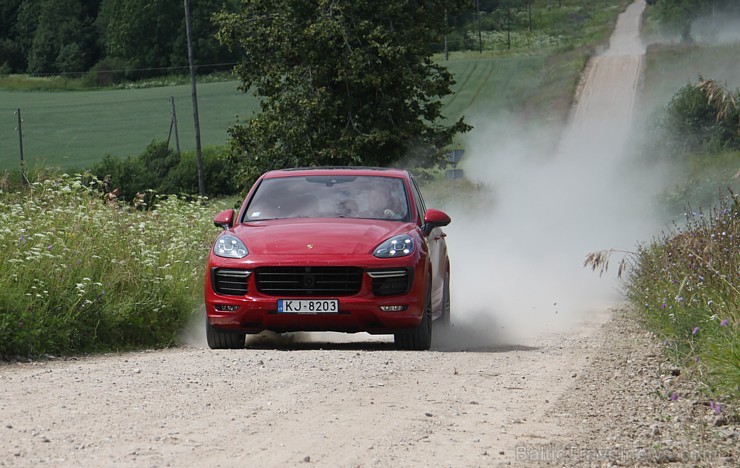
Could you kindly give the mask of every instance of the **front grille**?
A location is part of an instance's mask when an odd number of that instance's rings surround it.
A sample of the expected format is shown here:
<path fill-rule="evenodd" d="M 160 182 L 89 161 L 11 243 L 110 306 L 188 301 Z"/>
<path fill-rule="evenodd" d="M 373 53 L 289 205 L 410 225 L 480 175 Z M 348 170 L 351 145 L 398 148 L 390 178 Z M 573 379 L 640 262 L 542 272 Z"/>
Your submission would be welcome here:
<path fill-rule="evenodd" d="M 247 281 L 251 271 L 236 269 L 223 269 L 219 268 L 213 270 L 212 282 L 214 290 L 217 294 L 239 296 L 247 295 Z"/>
<path fill-rule="evenodd" d="M 368 271 L 368 275 L 372 278 L 372 290 L 374 295 L 379 296 L 388 296 L 405 294 L 409 291 L 412 280 L 412 275 L 409 269 L 395 269 L 393 270 L 380 270 Z"/>
<path fill-rule="evenodd" d="M 362 269 L 353 267 L 262 267 L 255 270 L 257 290 L 263 294 L 274 296 L 306 297 L 315 296 L 347 296 L 357 294 L 361 288 L 362 278 Z"/>

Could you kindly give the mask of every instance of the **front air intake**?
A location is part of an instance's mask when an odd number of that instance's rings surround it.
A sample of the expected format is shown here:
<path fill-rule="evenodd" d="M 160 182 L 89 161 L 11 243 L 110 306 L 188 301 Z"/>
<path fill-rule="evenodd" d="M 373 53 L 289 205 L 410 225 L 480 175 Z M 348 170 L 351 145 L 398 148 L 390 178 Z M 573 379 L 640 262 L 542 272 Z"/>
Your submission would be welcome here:
<path fill-rule="evenodd" d="M 212 272 L 212 282 L 214 290 L 217 294 L 235 296 L 243 296 L 247 294 L 248 290 L 248 278 L 251 272 L 247 270 L 235 269 L 215 268 Z"/>

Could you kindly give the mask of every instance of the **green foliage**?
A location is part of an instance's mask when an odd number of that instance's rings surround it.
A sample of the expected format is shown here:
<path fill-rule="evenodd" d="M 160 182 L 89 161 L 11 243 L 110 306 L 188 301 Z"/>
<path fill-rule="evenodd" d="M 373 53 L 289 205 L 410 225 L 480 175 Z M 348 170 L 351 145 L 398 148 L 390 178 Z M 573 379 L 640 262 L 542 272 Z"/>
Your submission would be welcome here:
<path fill-rule="evenodd" d="M 261 113 L 245 123 L 234 126 L 230 131 L 235 152 L 241 159 L 247 180 L 273 167 L 313 165 L 387 165 L 406 157 L 426 166 L 436 164 L 454 135 L 470 129 L 461 119 L 449 126 L 437 124 L 442 117 L 440 99 L 450 93 L 452 77 L 445 68 L 431 59 L 428 44 L 438 40 L 444 29 L 444 10 L 453 11 L 468 5 L 463 1 L 437 1 L 424 4 L 391 2 L 383 5 L 368 1 L 341 3 L 321 1 L 311 5 L 295 0 L 247 0 L 238 13 L 220 13 L 216 18 L 219 25 L 219 40 L 243 51 L 243 57 L 236 69 L 245 90 L 251 89 L 262 98 Z"/>
<path fill-rule="evenodd" d="M 234 176 L 237 172 L 236 165 L 228 151 L 220 147 L 206 147 L 202 151 L 203 175 L 207 193 L 211 196 L 228 196 L 243 192 L 246 188 L 241 180 Z M 161 193 L 198 194 L 197 159 L 194 150 L 182 154 L 178 164 L 170 170 L 157 191 Z"/>
<path fill-rule="evenodd" d="M 542 2 L 518 0 L 479 2 L 481 15 L 477 17 L 475 9 L 470 9 L 455 17 L 447 19 L 452 29 L 447 37 L 449 51 L 479 50 L 482 42 L 482 51 L 493 51 L 500 53 L 553 50 L 567 50 L 584 46 L 593 47 L 607 41 L 618 13 L 624 9 L 632 0 L 615 0 L 595 2 L 591 1 L 569 0 L 554 2 Z M 435 48 L 441 52 L 444 45 Z"/>
<path fill-rule="evenodd" d="M 196 311 L 201 300 L 202 267 L 213 233 L 210 221 L 213 211 L 200 200 L 186 202 L 173 197 L 160 200 L 156 208 L 150 211 L 134 211 L 103 203 L 96 188 L 97 181 L 88 177 L 63 177 L 36 182 L 21 193 L 0 192 L 0 356 L 60 354 L 150 346 L 167 346 L 174 343 L 179 332 Z"/>
<path fill-rule="evenodd" d="M 107 57 L 125 61 L 133 77 L 140 78 L 162 75 L 163 69 L 175 67 L 187 68 L 188 58 L 183 2 L 179 0 L 104 0 L 97 21 L 97 25 L 102 35 Z M 215 27 L 210 19 L 211 15 L 219 9 L 233 3 L 214 0 L 190 1 L 196 63 L 222 64 L 234 61 L 234 55 L 227 49 L 219 44 L 214 37 Z"/>
<path fill-rule="evenodd" d="M 698 369 L 711 390 L 732 394 L 736 399 L 740 394 L 740 355 L 738 351 L 740 320 L 740 286 L 738 282 L 740 269 L 740 196 L 723 197 L 719 205 L 707 213 L 687 211 L 685 226 L 675 228 L 638 252 L 629 271 L 627 286 L 627 296 L 636 309 L 643 311 L 643 318 L 648 326 L 659 333 L 676 359 Z"/>
<path fill-rule="evenodd" d="M 43 0 L 39 5 L 39 14 L 28 59 L 28 71 L 33 74 L 44 74 L 62 72 L 83 72 L 90 66 L 87 50 L 95 50 L 95 41 L 94 30 L 80 0 Z"/>
<path fill-rule="evenodd" d="M 4 0 L 0 5 L 0 66 L 8 73 L 48 74 L 53 73 L 85 73 L 96 63 L 108 59 L 124 61 L 129 74 L 135 72 L 137 77 L 162 75 L 162 68 L 183 67 L 188 64 L 183 4 L 182 0 Z M 234 54 L 214 40 L 215 28 L 210 15 L 222 8 L 234 8 L 235 0 L 199 0 L 190 2 L 196 58 L 196 64 L 209 64 L 203 71 L 228 68 L 226 64 L 235 62 Z"/>
<path fill-rule="evenodd" d="M 718 152 L 722 150 L 740 150 L 740 91 L 731 92 L 720 84 L 711 80 L 705 80 L 700 77 L 699 82 L 688 84 L 679 90 L 667 107 L 660 125 L 662 131 L 661 140 L 670 142 L 669 149 L 673 156 L 682 156 L 688 153 L 703 151 Z"/>
<path fill-rule="evenodd" d="M 193 195 L 198 193 L 197 159 L 194 151 L 186 152 L 180 156 L 164 142 L 153 141 L 143 153 L 123 159 L 107 156 L 99 163 L 89 169 L 101 181 L 110 175 L 111 183 L 110 191 L 117 187 L 120 191 L 119 199 L 132 200 L 136 194 L 151 191 L 161 194 L 174 194 Z M 210 196 L 232 195 L 238 193 L 243 189 L 235 176 L 235 166 L 227 151 L 221 148 L 209 147 L 202 151 L 204 181 L 207 192 Z"/>
<path fill-rule="evenodd" d="M 127 72 L 128 64 L 124 59 L 106 57 L 94 65 L 85 76 L 85 83 L 90 87 L 105 87 L 122 83 L 131 74 Z"/>
<path fill-rule="evenodd" d="M 690 83 L 679 89 L 666 107 L 654 112 L 643 149 L 643 157 L 651 161 L 668 162 L 671 166 L 675 181 L 665 193 L 665 201 L 669 212 L 679 212 L 688 204 L 698 206 L 709 206 L 715 202 L 719 194 L 728 187 L 734 190 L 740 189 L 740 179 L 737 172 L 740 156 L 740 91 L 731 92 L 724 86 L 714 81 L 701 79 L 696 83 Z"/>
<path fill-rule="evenodd" d="M 182 3 L 165 0 L 130 0 L 120 1 L 112 0 L 104 2 L 102 7 L 106 12 L 105 20 L 108 24 L 100 25 L 105 32 L 105 45 L 107 55 L 125 60 L 135 68 L 166 67 L 170 65 L 169 58 L 172 51 L 172 42 L 182 20 Z"/>
<path fill-rule="evenodd" d="M 728 189 L 740 193 L 740 151 L 723 151 L 723 152 L 707 154 L 701 153 L 693 154 L 685 160 L 672 165 L 674 170 L 677 174 L 674 181 L 664 193 L 665 209 L 667 213 L 678 216 L 686 205 L 702 207 L 707 207 L 715 204 L 719 196 Z"/>
<path fill-rule="evenodd" d="M 648 10 L 649 22 L 655 21 L 659 25 L 661 32 L 679 35 L 683 42 L 692 42 L 692 24 L 699 18 L 709 16 L 722 16 L 740 12 L 740 7 L 736 0 L 648 0 L 647 4 L 653 7 Z"/>

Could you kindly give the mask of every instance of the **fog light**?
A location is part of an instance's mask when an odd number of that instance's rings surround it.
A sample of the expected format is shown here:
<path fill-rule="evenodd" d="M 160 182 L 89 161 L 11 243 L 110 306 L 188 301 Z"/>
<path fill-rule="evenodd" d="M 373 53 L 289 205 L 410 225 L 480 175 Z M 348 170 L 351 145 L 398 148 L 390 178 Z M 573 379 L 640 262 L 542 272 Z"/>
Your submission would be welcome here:
<path fill-rule="evenodd" d="M 403 311 L 407 309 L 407 305 L 391 305 L 387 306 L 380 306 L 380 309 L 385 312 L 396 312 Z"/>
<path fill-rule="evenodd" d="M 239 310 L 242 307 L 238 305 L 217 304 L 214 306 L 217 311 L 232 312 Z"/>

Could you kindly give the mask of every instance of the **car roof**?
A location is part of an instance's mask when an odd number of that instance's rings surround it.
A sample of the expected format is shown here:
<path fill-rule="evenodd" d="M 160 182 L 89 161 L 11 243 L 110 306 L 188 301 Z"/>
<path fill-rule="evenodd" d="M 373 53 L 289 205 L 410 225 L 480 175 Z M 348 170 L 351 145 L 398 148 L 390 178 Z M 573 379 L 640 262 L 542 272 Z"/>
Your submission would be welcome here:
<path fill-rule="evenodd" d="M 408 178 L 409 174 L 406 170 L 393 168 L 369 167 L 349 166 L 333 166 L 329 167 L 313 167 L 291 168 L 270 171 L 264 174 L 262 178 L 272 178 L 298 176 L 350 175 L 357 176 L 377 176 L 401 178 Z"/>

